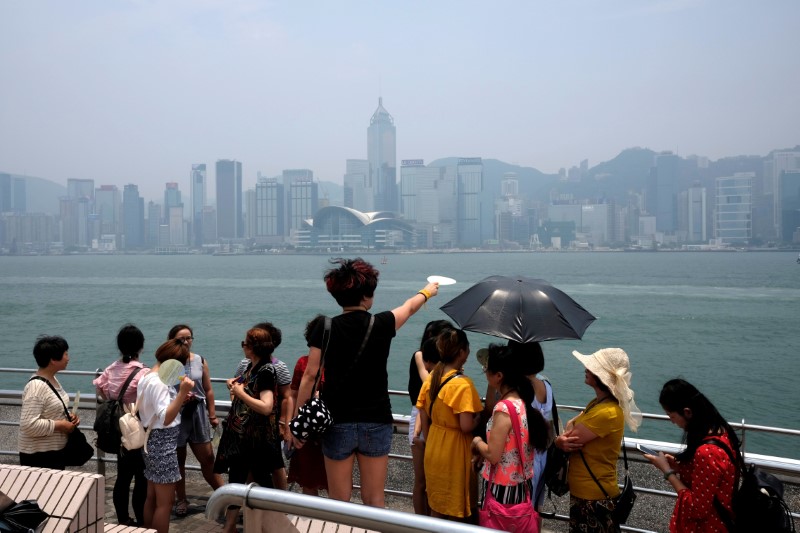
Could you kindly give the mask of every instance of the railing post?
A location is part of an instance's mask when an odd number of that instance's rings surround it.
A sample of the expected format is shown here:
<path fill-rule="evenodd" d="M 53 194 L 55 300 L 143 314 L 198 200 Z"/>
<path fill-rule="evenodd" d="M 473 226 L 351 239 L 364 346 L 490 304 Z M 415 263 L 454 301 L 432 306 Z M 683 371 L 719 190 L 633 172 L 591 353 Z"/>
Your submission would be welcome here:
<path fill-rule="evenodd" d="M 105 477 L 106 473 L 105 462 L 105 452 L 100 449 L 95 444 L 95 450 L 97 458 L 97 473 Z M 95 393 L 96 402 L 95 409 L 96 409 L 100 402 L 101 398 L 96 388 Z M 95 372 L 95 378 L 100 376 L 103 370 L 101 368 L 97 368 Z"/>

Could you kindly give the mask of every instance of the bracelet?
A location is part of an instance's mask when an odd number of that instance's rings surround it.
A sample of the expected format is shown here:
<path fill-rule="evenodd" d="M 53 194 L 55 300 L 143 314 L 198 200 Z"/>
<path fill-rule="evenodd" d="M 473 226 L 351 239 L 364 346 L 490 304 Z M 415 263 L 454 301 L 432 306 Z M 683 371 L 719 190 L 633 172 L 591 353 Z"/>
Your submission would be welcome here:
<path fill-rule="evenodd" d="M 417 294 L 420 294 L 424 296 L 425 298 L 425 302 L 427 302 L 432 295 L 430 292 L 425 289 L 421 289 Z"/>
<path fill-rule="evenodd" d="M 676 475 L 676 471 L 672 469 L 670 469 L 665 472 L 664 473 L 664 479 L 667 480 L 668 480 L 670 476 L 675 475 Z"/>

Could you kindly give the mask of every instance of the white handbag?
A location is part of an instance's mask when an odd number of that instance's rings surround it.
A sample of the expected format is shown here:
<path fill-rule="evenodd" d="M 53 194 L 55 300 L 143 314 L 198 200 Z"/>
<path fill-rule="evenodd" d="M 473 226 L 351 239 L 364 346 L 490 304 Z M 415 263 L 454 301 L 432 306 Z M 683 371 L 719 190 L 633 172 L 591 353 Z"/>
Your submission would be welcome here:
<path fill-rule="evenodd" d="M 149 429 L 145 430 L 143 425 L 137 414 L 138 408 L 137 404 L 124 405 L 125 414 L 119 419 L 122 446 L 127 450 L 134 450 L 144 448 L 145 453 L 147 452 L 146 445 L 149 434 Z"/>

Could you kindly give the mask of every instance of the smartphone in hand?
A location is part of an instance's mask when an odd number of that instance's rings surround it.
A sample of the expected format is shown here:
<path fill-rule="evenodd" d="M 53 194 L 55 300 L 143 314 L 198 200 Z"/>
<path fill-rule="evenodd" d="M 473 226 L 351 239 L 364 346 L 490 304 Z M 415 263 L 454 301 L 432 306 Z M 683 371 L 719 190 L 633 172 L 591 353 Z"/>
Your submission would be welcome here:
<path fill-rule="evenodd" d="M 658 456 L 659 452 L 645 446 L 641 444 L 637 444 L 636 447 L 641 453 L 654 456 Z"/>

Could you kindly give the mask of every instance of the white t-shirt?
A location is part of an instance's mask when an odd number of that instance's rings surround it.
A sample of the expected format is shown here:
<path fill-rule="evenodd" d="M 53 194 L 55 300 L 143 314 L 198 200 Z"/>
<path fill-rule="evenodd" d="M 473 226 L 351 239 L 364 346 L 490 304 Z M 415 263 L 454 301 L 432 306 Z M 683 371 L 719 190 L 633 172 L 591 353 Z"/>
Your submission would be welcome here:
<path fill-rule="evenodd" d="M 174 427 L 180 424 L 180 412 L 169 426 L 164 425 L 165 414 L 168 407 L 177 395 L 177 390 L 173 387 L 169 387 L 161 381 L 157 372 L 150 372 L 142 378 L 139 382 L 137 390 L 137 402 L 139 415 L 143 425 L 147 428 L 158 429 L 162 429 L 166 427 Z"/>

